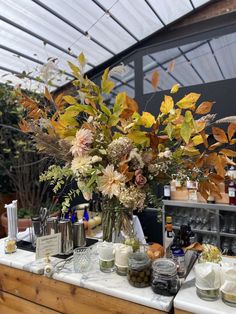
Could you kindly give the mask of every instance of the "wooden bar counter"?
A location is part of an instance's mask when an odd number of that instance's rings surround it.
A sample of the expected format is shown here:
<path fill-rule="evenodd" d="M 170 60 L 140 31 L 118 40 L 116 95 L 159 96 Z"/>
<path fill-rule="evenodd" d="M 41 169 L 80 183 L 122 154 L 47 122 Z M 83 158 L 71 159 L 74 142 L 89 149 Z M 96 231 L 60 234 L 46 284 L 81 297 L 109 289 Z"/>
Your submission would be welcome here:
<path fill-rule="evenodd" d="M 61 272 L 53 274 L 53 278 L 48 278 L 43 275 L 44 261 L 35 261 L 35 253 L 24 251 L 18 249 L 16 253 L 5 255 L 3 249 L 3 238 L 0 241 L 0 313 L 3 314 L 23 313 L 27 314 L 46 313 L 51 314 L 55 313 L 82 314 L 143 314 L 157 314 L 172 313 L 173 298 L 161 296 L 153 293 L 150 287 L 141 289 L 130 286 L 125 277 L 119 276 L 115 273 L 106 274 L 100 272 L 97 261 L 92 265 L 91 271 L 82 275 L 73 272 L 73 266 L 69 264 Z M 52 263 L 58 262 L 58 259 L 53 258 Z"/>

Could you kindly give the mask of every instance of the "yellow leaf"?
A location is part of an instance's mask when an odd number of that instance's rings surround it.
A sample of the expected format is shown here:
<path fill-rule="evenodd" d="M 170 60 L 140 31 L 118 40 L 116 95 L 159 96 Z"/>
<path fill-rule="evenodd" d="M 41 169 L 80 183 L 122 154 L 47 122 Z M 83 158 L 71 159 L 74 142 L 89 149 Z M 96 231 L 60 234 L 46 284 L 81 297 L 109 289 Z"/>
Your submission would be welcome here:
<path fill-rule="evenodd" d="M 226 133 L 224 132 L 225 131 L 217 127 L 212 127 L 212 132 L 214 137 L 218 142 L 223 143 L 228 143 L 228 139 Z"/>
<path fill-rule="evenodd" d="M 107 68 L 104 72 L 102 76 L 102 81 L 101 85 L 102 89 L 102 92 L 106 94 L 109 94 L 115 86 L 115 83 L 109 80 L 108 81 L 109 68 Z"/>
<path fill-rule="evenodd" d="M 201 95 L 197 93 L 190 93 L 188 94 L 175 104 L 182 109 L 189 109 L 194 106 L 197 101 Z"/>
<path fill-rule="evenodd" d="M 204 101 L 206 102 L 202 102 L 198 107 L 199 108 L 197 108 L 195 113 L 198 114 L 206 114 L 210 112 L 214 103 L 215 102 Z"/>
<path fill-rule="evenodd" d="M 185 121 L 184 121 L 182 125 L 180 130 L 180 134 L 183 139 L 186 143 L 187 144 L 188 144 L 191 136 L 192 130 L 191 126 L 190 125 L 190 124 Z"/>
<path fill-rule="evenodd" d="M 190 156 L 194 156 L 199 154 L 199 150 L 193 147 L 190 147 L 187 146 L 183 147 L 183 154 L 186 155 Z"/>
<path fill-rule="evenodd" d="M 82 68 L 84 68 L 86 64 L 86 59 L 83 53 L 84 52 L 81 52 L 77 59 L 78 59 L 79 62 Z"/>
<path fill-rule="evenodd" d="M 170 93 L 172 93 L 173 94 L 178 92 L 180 85 L 178 84 L 176 84 L 172 86 Z"/>
<path fill-rule="evenodd" d="M 166 127 L 165 130 L 169 138 L 172 139 L 173 128 L 174 130 L 172 123 L 169 122 Z"/>
<path fill-rule="evenodd" d="M 236 123 L 230 123 L 228 127 L 227 133 L 228 133 L 229 140 L 231 140 L 234 135 L 234 134 L 236 130 Z"/>
<path fill-rule="evenodd" d="M 162 101 L 161 105 L 160 110 L 163 114 L 167 114 L 172 110 L 174 106 L 174 102 L 171 96 L 166 96 L 165 94 L 164 101 Z"/>
<path fill-rule="evenodd" d="M 228 149 L 221 149 L 220 152 L 221 153 L 229 157 L 236 157 L 236 151 L 235 151 Z"/>
<path fill-rule="evenodd" d="M 199 133 L 205 129 L 206 123 L 205 121 L 195 121 L 196 125 L 196 132 L 198 132 Z"/>
<path fill-rule="evenodd" d="M 151 113 L 147 112 L 143 112 L 141 117 L 140 117 L 138 121 L 138 125 L 141 125 L 147 128 L 151 128 L 152 126 L 155 122 L 155 118 Z"/>
<path fill-rule="evenodd" d="M 191 120 L 192 122 L 193 117 L 191 111 L 189 111 L 189 110 L 185 112 L 185 120 L 188 124 Z"/>
<path fill-rule="evenodd" d="M 152 74 L 151 82 L 152 86 L 154 89 L 155 90 L 156 90 L 159 84 L 159 74 L 157 70 L 155 70 Z"/>
<path fill-rule="evenodd" d="M 146 136 L 146 132 L 140 131 L 133 131 L 128 134 L 128 138 L 129 138 L 136 144 L 144 145 L 145 146 L 149 146 L 150 144 L 150 139 Z"/>
<path fill-rule="evenodd" d="M 76 104 L 77 102 L 75 98 L 69 95 L 68 96 L 64 96 L 64 100 L 68 103 L 72 105 Z"/>
<path fill-rule="evenodd" d="M 203 143 L 203 139 L 201 135 L 197 135 L 192 138 L 192 139 L 194 146 L 195 146 L 199 145 Z"/>
<path fill-rule="evenodd" d="M 69 61 L 68 60 L 68 64 L 72 71 L 72 74 L 77 78 L 81 79 L 81 72 L 79 68 L 80 67 L 78 67 Z"/>

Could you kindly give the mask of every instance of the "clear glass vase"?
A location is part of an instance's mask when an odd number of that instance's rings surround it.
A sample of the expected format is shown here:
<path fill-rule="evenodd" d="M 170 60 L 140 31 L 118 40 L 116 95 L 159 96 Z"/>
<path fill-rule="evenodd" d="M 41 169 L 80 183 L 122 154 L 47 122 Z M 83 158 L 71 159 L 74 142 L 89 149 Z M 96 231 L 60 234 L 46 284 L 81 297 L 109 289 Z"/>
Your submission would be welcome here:
<path fill-rule="evenodd" d="M 103 237 L 103 241 L 110 242 L 120 242 L 121 231 L 128 235 L 132 234 L 133 226 L 132 222 L 133 218 L 132 211 L 128 209 L 123 207 L 116 199 L 102 199 L 102 223 Z"/>

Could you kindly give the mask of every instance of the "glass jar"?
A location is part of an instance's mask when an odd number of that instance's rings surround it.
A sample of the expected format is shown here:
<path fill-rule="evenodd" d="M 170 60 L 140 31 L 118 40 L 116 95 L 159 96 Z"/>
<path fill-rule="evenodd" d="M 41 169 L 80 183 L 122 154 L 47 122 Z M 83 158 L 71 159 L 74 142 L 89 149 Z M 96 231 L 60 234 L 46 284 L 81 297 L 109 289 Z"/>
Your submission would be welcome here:
<path fill-rule="evenodd" d="M 91 259 L 91 248 L 87 247 L 82 247 L 74 249 L 73 254 L 73 259 L 74 271 L 77 272 L 81 273 L 86 272 L 90 269 L 92 260 Z"/>
<path fill-rule="evenodd" d="M 128 258 L 129 256 L 133 251 L 132 247 L 128 245 L 122 244 L 118 245 L 117 245 L 115 249 L 115 261 L 116 271 L 118 275 L 126 276 L 128 267 Z"/>
<path fill-rule="evenodd" d="M 151 286 L 153 291 L 158 294 L 166 296 L 171 296 L 175 295 L 178 291 L 180 284 L 179 279 L 177 273 L 177 268 L 176 264 L 172 260 L 165 258 L 161 258 L 153 262 L 152 267 L 152 275 Z"/>
<path fill-rule="evenodd" d="M 5 254 L 11 254 L 15 252 L 16 252 L 17 247 L 16 244 L 16 240 L 14 239 L 10 239 L 8 238 L 4 240 L 4 248 Z"/>
<path fill-rule="evenodd" d="M 130 255 L 128 259 L 128 267 L 127 278 L 130 284 L 135 287 L 141 288 L 146 287 L 150 285 L 151 269 L 151 262 L 147 255 L 145 253 L 139 252 L 135 252 Z"/>

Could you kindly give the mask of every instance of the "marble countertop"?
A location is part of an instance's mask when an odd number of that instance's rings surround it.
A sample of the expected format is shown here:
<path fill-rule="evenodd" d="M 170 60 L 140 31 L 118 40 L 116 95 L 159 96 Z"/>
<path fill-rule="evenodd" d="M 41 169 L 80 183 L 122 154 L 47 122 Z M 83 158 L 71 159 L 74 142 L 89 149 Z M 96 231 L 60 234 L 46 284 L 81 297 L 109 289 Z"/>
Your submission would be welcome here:
<path fill-rule="evenodd" d="M 196 293 L 195 282 L 195 278 L 193 269 L 192 269 L 175 298 L 174 301 L 174 308 L 175 308 L 197 314 L 236 314 L 236 308 L 226 305 L 220 298 L 216 301 L 205 301 L 199 298 Z M 223 261 L 228 262 L 232 262 L 232 258 L 223 258 Z"/>
<path fill-rule="evenodd" d="M 166 312 L 170 311 L 172 307 L 174 297 L 166 297 L 154 293 L 150 287 L 144 288 L 136 288 L 131 286 L 128 282 L 126 277 L 117 275 L 115 272 L 111 273 L 104 273 L 99 270 L 98 257 L 96 250 L 93 250 L 93 262 L 90 271 L 82 274 L 74 272 L 72 262 L 65 265 L 65 267 L 60 272 L 52 274 L 53 279 L 61 281 L 92 290 L 99 292 L 122 299 L 146 306 Z M 0 264 L 4 264 L 4 265 L 43 275 L 44 271 L 44 260 L 39 260 L 35 261 L 35 253 L 30 252 L 18 249 L 14 254 L 4 254 L 4 239 L 0 239 Z M 52 257 L 52 263 L 54 264 L 61 260 Z"/>

